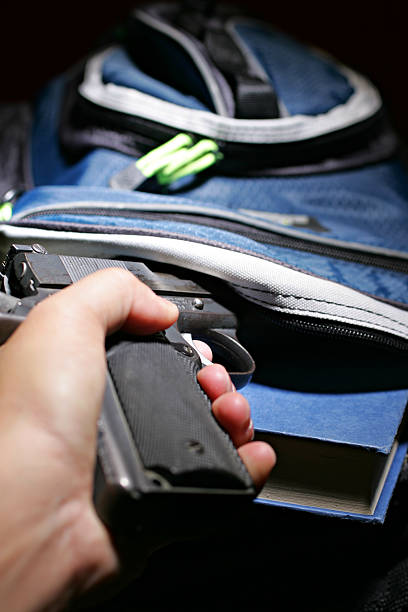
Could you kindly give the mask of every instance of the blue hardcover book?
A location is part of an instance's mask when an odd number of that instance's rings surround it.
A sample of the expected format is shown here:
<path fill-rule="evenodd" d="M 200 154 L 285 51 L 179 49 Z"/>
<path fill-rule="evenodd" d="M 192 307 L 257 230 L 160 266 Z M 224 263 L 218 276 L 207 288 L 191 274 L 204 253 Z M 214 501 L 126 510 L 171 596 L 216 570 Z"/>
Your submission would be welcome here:
<path fill-rule="evenodd" d="M 379 391 L 355 393 L 302 393 L 267 387 L 253 383 L 244 391 L 251 405 L 257 439 L 266 440 L 274 447 L 278 457 L 278 461 L 259 497 L 261 503 L 291 507 L 318 513 L 338 515 L 365 521 L 383 522 L 396 483 L 408 448 L 407 440 L 403 433 L 403 420 L 408 398 L 408 390 Z"/>

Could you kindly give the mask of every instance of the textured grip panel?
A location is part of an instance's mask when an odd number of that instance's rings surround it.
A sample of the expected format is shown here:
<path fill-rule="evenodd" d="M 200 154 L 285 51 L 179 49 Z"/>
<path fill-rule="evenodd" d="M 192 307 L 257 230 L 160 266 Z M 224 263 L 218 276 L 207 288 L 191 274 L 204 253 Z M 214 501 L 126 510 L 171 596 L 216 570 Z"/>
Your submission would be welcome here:
<path fill-rule="evenodd" d="M 251 480 L 228 436 L 218 425 L 212 414 L 210 402 L 196 380 L 197 368 L 195 360 L 179 352 L 164 337 L 150 336 L 121 341 L 108 351 L 108 366 L 124 413 L 145 468 L 158 472 L 174 486 L 245 489 L 252 486 Z"/>

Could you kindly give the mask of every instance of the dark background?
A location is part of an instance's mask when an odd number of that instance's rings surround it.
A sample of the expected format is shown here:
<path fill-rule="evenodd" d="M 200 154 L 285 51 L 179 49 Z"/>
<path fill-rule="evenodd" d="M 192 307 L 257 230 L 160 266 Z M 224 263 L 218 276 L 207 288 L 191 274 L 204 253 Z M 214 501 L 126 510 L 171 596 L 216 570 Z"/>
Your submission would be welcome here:
<path fill-rule="evenodd" d="M 403 139 L 408 141 L 407 88 L 407 27 L 403 9 L 405 3 L 396 0 L 380 3 L 372 3 L 347 0 L 340 2 L 321 1 L 303 2 L 265 2 L 261 0 L 243 0 L 234 3 L 249 7 L 285 31 L 329 51 L 344 62 L 361 71 L 372 79 L 381 90 L 392 117 Z M 139 3 L 131 0 L 118 0 L 109 3 L 72 0 L 68 3 L 21 3 L 8 1 L 6 6 L 2 5 L 0 44 L 2 63 L 0 93 L 0 100 L 6 101 L 24 98 L 30 95 L 49 78 L 81 58 L 106 30 L 126 17 L 130 9 Z"/>

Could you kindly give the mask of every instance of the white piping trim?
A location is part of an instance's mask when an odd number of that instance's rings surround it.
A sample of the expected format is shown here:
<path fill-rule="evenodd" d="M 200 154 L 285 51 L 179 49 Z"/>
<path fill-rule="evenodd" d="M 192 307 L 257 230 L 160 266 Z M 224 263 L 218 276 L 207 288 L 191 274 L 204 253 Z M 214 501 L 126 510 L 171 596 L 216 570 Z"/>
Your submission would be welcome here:
<path fill-rule="evenodd" d="M 125 210 L 130 210 L 152 212 L 170 212 L 190 214 L 200 214 L 211 217 L 240 222 L 244 222 L 250 226 L 268 231 L 272 231 L 281 235 L 303 240 L 313 243 L 335 247 L 351 249 L 359 253 L 378 255 L 408 260 L 408 252 L 351 241 L 340 240 L 319 235 L 312 235 L 291 227 L 283 226 L 261 217 L 267 212 L 240 208 L 236 210 L 211 208 L 199 205 L 164 203 L 119 202 L 115 201 L 84 200 L 82 201 L 69 201 L 62 203 L 41 205 L 41 208 L 37 204 L 26 208 L 22 211 L 13 215 L 13 221 L 19 221 L 37 213 L 42 215 L 54 210 L 68 211 L 83 208 L 105 209 L 118 211 Z"/>
<path fill-rule="evenodd" d="M 30 241 L 40 242 L 53 252 L 106 258 L 121 256 L 141 257 L 174 264 L 216 276 L 232 284 L 239 292 L 267 308 L 278 311 L 359 325 L 368 329 L 382 331 L 408 340 L 408 312 L 394 307 L 340 284 L 313 276 L 254 256 L 217 247 L 183 240 L 150 236 L 116 235 L 68 232 L 15 227 L 4 224 L 0 227 L 0 233 L 9 240 Z"/>
<path fill-rule="evenodd" d="M 102 80 L 102 64 L 115 47 L 111 47 L 92 57 L 87 63 L 83 81 L 79 87 L 79 93 L 86 99 L 100 106 L 167 125 L 183 131 L 191 131 L 205 136 L 230 142 L 273 144 L 298 141 L 316 137 L 345 128 L 369 118 L 381 108 L 382 102 L 378 91 L 365 77 L 342 65 L 337 65 L 339 69 L 349 81 L 354 91 L 346 103 L 337 106 L 325 113 L 314 116 L 297 115 L 275 119 L 246 120 L 224 117 L 205 111 L 185 108 L 130 88 L 116 85 L 112 83 L 105 84 Z"/>

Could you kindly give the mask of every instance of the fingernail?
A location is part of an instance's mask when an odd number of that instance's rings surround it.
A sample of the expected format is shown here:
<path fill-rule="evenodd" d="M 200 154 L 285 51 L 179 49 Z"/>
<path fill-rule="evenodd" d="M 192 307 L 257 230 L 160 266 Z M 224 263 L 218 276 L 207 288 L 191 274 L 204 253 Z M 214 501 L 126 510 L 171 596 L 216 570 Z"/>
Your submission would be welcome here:
<path fill-rule="evenodd" d="M 160 296 L 157 297 L 160 297 L 160 300 L 164 305 L 166 309 L 169 316 L 173 318 L 178 317 L 179 311 L 177 305 L 172 302 Z"/>
<path fill-rule="evenodd" d="M 247 429 L 247 434 L 250 440 L 252 441 L 254 438 L 254 427 L 252 419 L 251 419 Z"/>

